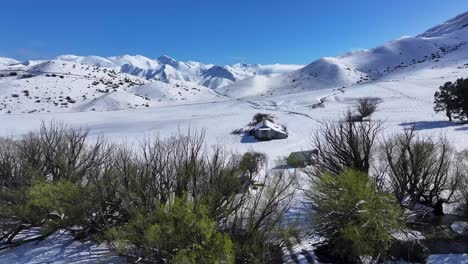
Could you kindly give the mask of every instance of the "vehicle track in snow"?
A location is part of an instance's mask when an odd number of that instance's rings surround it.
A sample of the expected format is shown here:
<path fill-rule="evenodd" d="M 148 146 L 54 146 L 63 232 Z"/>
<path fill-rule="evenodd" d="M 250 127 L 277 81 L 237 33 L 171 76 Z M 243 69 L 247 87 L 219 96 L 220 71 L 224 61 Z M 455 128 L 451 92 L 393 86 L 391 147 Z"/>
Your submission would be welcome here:
<path fill-rule="evenodd" d="M 319 123 L 322 122 L 319 120 L 314 118 L 308 114 L 306 113 L 295 111 L 283 109 L 274 101 L 268 101 L 264 100 L 260 101 L 263 102 L 270 103 L 272 107 L 267 107 L 259 103 L 252 100 L 248 100 L 244 98 L 238 98 L 234 100 L 247 104 L 251 107 L 255 109 L 262 110 L 285 113 L 291 115 L 297 115 L 302 116 Z M 323 106 L 325 102 L 325 99 L 336 95 L 345 93 L 344 88 L 337 88 L 336 90 L 340 92 L 334 92 L 334 93 L 323 96 L 317 99 L 320 102 L 307 106 L 312 109 Z M 225 96 L 224 96 L 224 98 L 230 98 Z"/>
<path fill-rule="evenodd" d="M 282 109 L 275 104 L 275 107 L 272 108 L 263 106 L 260 104 L 256 102 L 239 98 L 238 97 L 237 101 L 247 104 L 251 107 L 255 109 L 261 110 L 265 110 L 275 112 L 279 112 L 288 114 L 293 115 L 298 115 L 303 116 L 309 119 L 314 121 L 319 122 L 318 120 L 313 118 L 309 115 L 305 113 L 295 111 L 287 110 Z"/>

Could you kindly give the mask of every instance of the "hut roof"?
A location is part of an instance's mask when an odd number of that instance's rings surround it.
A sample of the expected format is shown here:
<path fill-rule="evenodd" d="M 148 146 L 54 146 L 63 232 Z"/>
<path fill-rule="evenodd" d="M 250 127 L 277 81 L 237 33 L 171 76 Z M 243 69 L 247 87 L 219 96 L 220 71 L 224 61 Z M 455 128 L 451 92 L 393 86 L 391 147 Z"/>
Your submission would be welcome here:
<path fill-rule="evenodd" d="M 260 121 L 262 122 L 257 123 L 254 129 L 256 130 L 260 130 L 271 129 L 281 133 L 287 134 L 287 133 L 283 127 L 267 120 Z"/>

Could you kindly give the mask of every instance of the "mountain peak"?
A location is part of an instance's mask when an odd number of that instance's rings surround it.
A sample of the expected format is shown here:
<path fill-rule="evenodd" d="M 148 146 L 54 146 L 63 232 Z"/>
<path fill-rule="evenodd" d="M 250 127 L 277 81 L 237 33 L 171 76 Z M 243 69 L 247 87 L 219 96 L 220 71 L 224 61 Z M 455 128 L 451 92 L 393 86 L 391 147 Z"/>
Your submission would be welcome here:
<path fill-rule="evenodd" d="M 158 56 L 157 61 L 162 64 L 167 64 L 172 66 L 173 65 L 177 65 L 178 63 L 178 61 L 169 56 L 165 55 L 163 55 L 159 57 Z"/>
<path fill-rule="evenodd" d="M 428 30 L 422 34 L 417 37 L 437 37 L 445 35 L 461 29 L 466 28 L 468 27 L 468 12 L 465 12 L 439 25 L 433 27 Z"/>

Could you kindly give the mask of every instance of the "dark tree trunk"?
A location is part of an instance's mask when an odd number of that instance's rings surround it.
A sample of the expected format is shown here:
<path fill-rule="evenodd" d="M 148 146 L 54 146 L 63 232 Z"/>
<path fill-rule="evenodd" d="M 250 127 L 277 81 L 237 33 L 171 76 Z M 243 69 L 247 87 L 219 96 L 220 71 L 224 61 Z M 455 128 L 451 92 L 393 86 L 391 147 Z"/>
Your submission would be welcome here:
<path fill-rule="evenodd" d="M 444 215 L 445 215 L 443 211 L 443 201 L 440 201 L 440 200 L 436 202 L 434 209 L 434 214 L 439 216 Z"/>

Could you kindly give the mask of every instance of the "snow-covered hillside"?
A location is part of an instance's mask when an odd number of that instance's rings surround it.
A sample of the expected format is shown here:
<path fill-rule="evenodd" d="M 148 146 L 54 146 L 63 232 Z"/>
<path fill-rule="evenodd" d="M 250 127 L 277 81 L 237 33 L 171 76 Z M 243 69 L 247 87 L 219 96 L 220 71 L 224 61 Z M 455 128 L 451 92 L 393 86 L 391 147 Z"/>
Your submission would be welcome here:
<path fill-rule="evenodd" d="M 10 58 L 0 57 L 0 69 L 5 68 L 13 64 L 15 64 L 19 62 L 15 60 Z"/>
<path fill-rule="evenodd" d="M 76 63 L 63 60 L 52 60 L 39 63 L 16 64 L 12 66 L 0 69 L 0 113 L 5 114 L 45 112 L 103 111 L 156 106 L 211 99 L 215 97 L 208 88 L 191 83 L 179 82 L 169 84 L 157 81 L 150 82 L 146 79 L 123 73 L 111 68 L 99 67 L 81 63 Z M 106 61 L 97 60 L 104 65 Z"/>
<path fill-rule="evenodd" d="M 446 67 L 458 68 L 465 67 L 468 62 L 468 11 L 440 25 L 434 27 L 416 37 L 402 37 L 373 49 L 351 52 L 335 58 L 326 57 L 313 62 L 301 69 L 277 76 L 271 76 L 272 81 L 261 78 L 261 84 L 269 84 L 258 86 L 259 78 L 255 76 L 227 87 L 218 88 L 219 92 L 229 96 L 237 97 L 276 94 L 288 94 L 308 90 L 313 90 L 331 88 L 342 88 L 374 81 L 391 79 L 398 75 L 410 75 L 414 72 Z"/>

